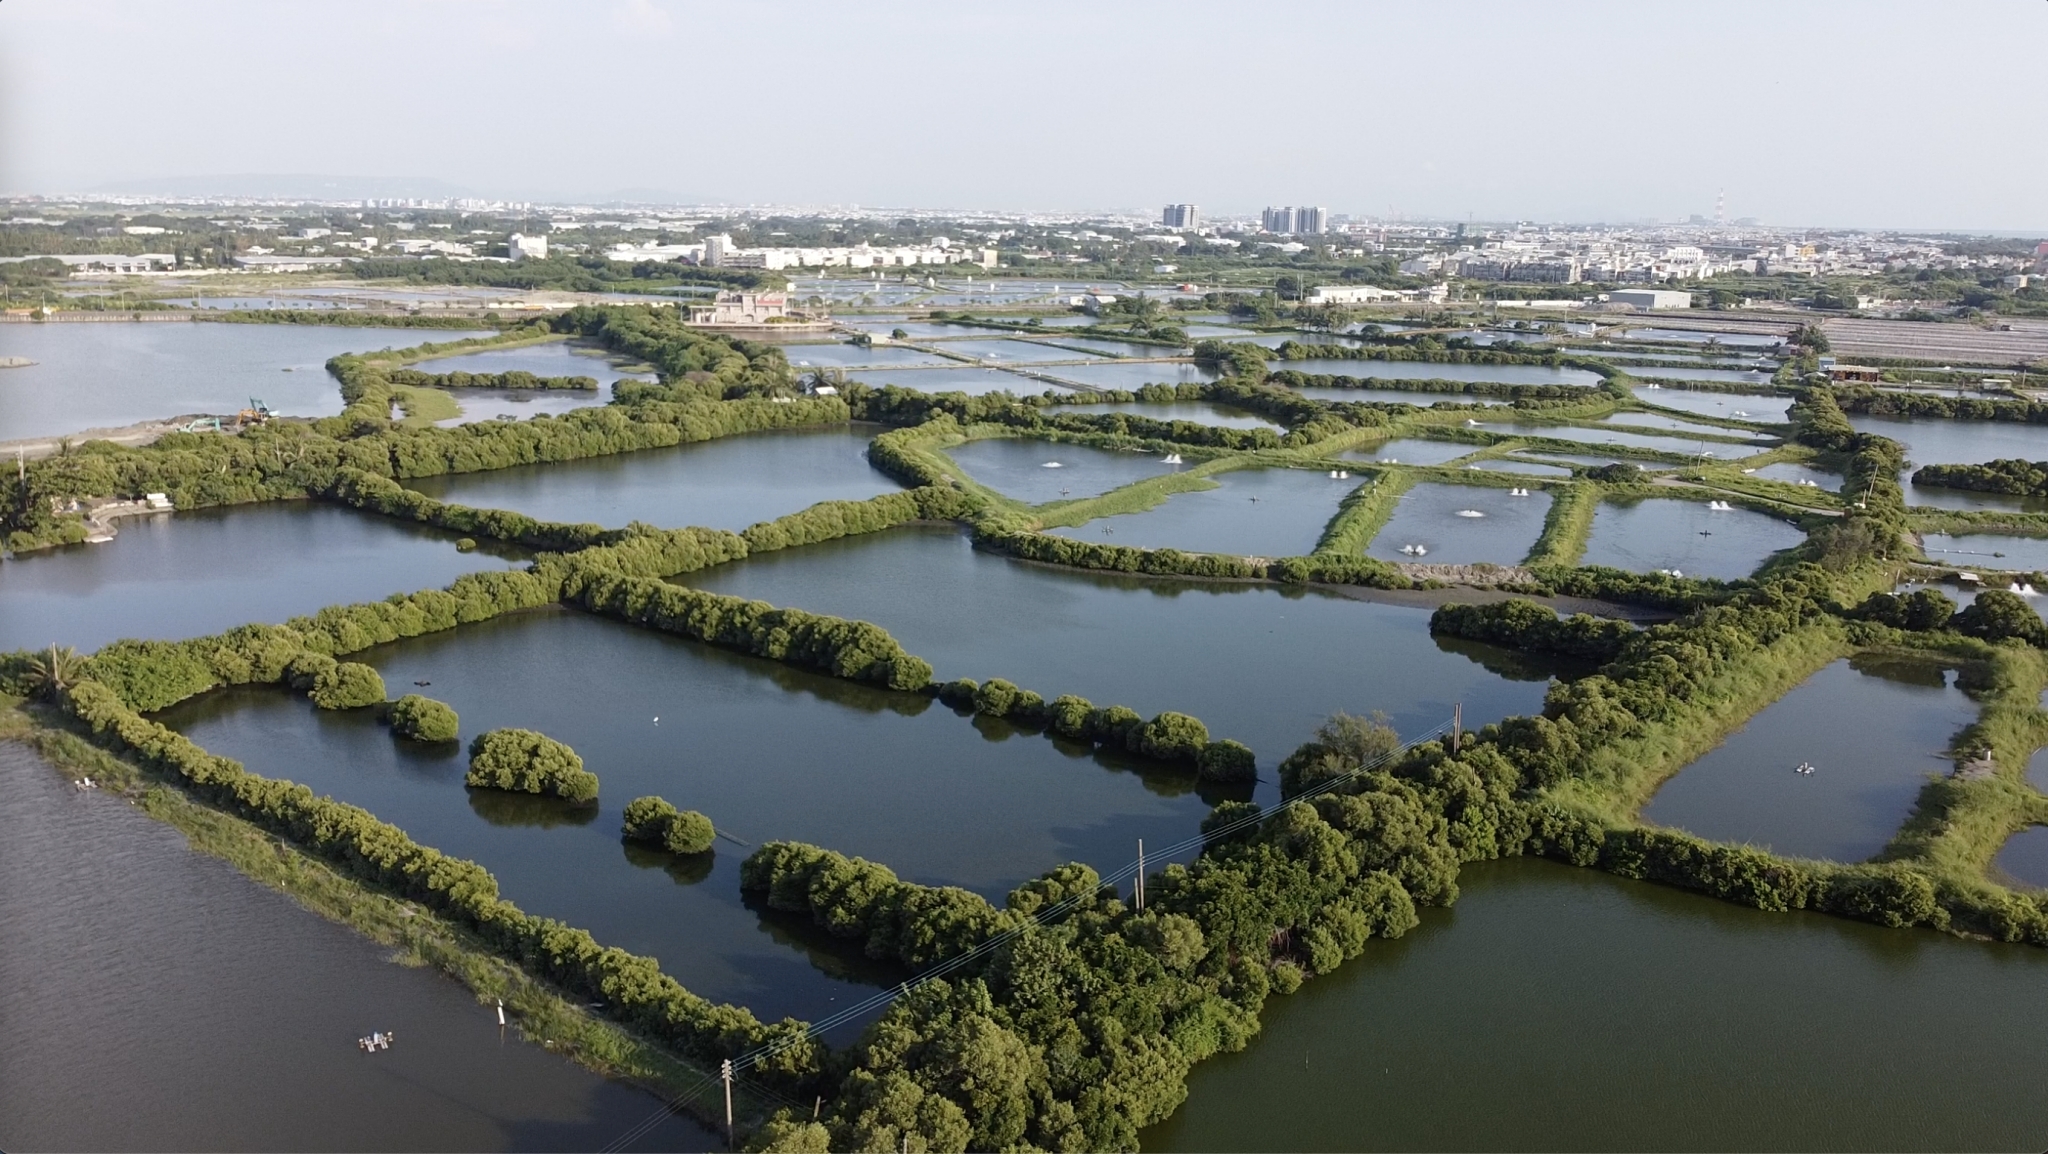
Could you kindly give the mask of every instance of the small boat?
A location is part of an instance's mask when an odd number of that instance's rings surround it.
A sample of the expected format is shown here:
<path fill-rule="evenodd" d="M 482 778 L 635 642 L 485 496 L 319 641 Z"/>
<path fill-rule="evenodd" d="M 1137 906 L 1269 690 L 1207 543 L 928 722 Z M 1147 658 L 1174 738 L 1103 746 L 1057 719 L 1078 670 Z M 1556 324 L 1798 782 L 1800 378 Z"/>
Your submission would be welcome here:
<path fill-rule="evenodd" d="M 1051 469 L 1064 467 L 1062 463 L 1055 461 L 1051 461 L 1042 464 L 1041 468 L 1047 468 Z"/>
<path fill-rule="evenodd" d="M 1483 512 L 1471 509 L 1464 509 L 1456 511 L 1455 515 L 1462 518 L 1481 518 L 1485 516 Z"/>

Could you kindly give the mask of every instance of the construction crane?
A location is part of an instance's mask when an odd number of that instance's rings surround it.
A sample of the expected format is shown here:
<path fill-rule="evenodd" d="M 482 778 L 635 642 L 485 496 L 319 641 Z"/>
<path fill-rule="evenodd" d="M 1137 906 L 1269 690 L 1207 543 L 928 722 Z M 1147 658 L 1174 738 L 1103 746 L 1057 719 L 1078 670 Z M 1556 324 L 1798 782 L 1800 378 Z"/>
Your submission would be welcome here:
<path fill-rule="evenodd" d="M 249 406 L 239 411 L 236 420 L 244 426 L 262 424 L 271 419 L 274 413 L 261 399 L 249 397 Z"/>

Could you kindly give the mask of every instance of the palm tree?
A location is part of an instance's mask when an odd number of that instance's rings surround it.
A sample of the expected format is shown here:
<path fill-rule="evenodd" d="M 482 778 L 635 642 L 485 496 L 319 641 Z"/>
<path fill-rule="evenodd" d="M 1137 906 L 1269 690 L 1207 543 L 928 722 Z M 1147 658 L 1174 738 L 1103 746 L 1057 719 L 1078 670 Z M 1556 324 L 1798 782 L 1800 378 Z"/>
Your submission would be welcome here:
<path fill-rule="evenodd" d="M 71 686 L 79 679 L 84 659 L 72 648 L 51 644 L 47 658 L 39 656 L 30 660 L 28 678 L 35 691 L 41 696 L 54 697 Z"/>

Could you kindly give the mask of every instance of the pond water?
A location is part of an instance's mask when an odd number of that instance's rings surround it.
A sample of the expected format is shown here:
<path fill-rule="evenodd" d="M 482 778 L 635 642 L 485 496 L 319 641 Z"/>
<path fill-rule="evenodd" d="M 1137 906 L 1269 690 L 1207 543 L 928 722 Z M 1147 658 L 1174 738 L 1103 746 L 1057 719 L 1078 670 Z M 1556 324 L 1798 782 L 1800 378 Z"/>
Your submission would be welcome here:
<path fill-rule="evenodd" d="M 377 666 L 394 693 L 416 690 L 448 703 L 461 715 L 464 740 L 505 725 L 539 730 L 572 746 L 602 781 L 602 797 L 591 806 L 464 787 L 465 746 L 399 743 L 369 710 L 324 713 L 293 693 L 267 686 L 217 692 L 172 708 L 161 719 L 214 753 L 242 759 L 252 771 L 299 781 L 395 823 L 422 843 L 483 864 L 522 908 L 588 929 L 602 942 L 656 957 L 685 986 L 709 998 L 746 1004 L 764 1019 L 821 1017 L 881 968 L 827 947 L 815 964 L 799 946 L 811 936 L 744 906 L 737 871 L 752 845 L 790 838 L 881 861 L 913 881 L 965 885 L 997 901 L 1018 882 L 1071 859 L 1114 868 L 1132 857 L 1137 837 L 1165 845 L 1191 835 L 1221 793 L 1198 794 L 1191 773 L 1125 764 L 998 723 L 978 725 L 925 697 L 851 683 L 559 608 L 522 614 L 385 646 L 354 658 Z M 619 815 L 630 799 L 651 793 L 707 814 L 726 835 L 709 854 L 682 858 L 622 844 Z"/>
<path fill-rule="evenodd" d="M 0 564 L 0 650 L 45 647 L 54 642 L 87 652 L 119 638 L 176 639 L 211 633 L 249 622 L 276 623 L 335 604 L 379 600 L 389 595 L 445 586 L 464 573 L 510 565 L 481 551 L 464 554 L 455 549 L 456 534 L 319 502 L 295 501 L 124 518 L 113 542 L 25 553 Z"/>
<path fill-rule="evenodd" d="M 1622 335 L 1630 340 L 1704 343 L 1711 340 L 1722 346 L 1756 348 L 1769 348 L 1783 343 L 1785 338 L 1764 334 L 1699 330 L 1652 328 L 1629 329 Z"/>
<path fill-rule="evenodd" d="M 1943 753 L 1957 732 L 1977 719 L 1978 709 L 1955 685 L 1955 676 L 1930 663 L 1861 657 L 1833 662 L 1754 717 L 1722 743 L 1664 783 L 1641 813 L 1644 820 L 1683 829 L 1707 839 L 1749 843 L 1789 856 L 1856 862 L 1873 857 L 1888 843 L 1908 815 L 1925 781 L 1952 768 Z M 1794 772 L 1804 762 L 1816 767 L 1812 775 Z"/>
<path fill-rule="evenodd" d="M 1061 365 L 1044 371 L 1047 375 L 1095 388 L 1135 391 L 1147 383 L 1201 383 L 1216 380 L 1218 375 L 1215 371 L 1193 363 L 1157 362 L 1119 363 L 1106 362 L 1097 364 Z"/>
<path fill-rule="evenodd" d="M 1740 507 L 1729 510 L 1711 510 L 1698 500 L 1646 499 L 1632 502 L 1604 501 L 1596 512 L 1581 564 L 1606 566 L 1642 572 L 1674 568 L 1689 577 L 1731 580 L 1749 576 L 1774 553 L 1801 545 L 1807 538 L 1797 526 L 1763 513 Z"/>
<path fill-rule="evenodd" d="M 1041 394 L 1049 390 L 1065 393 L 1074 390 L 1062 389 L 1049 382 L 994 368 L 957 366 L 910 369 L 851 370 L 847 379 L 879 388 L 890 384 L 931 394 L 958 392 L 975 395 L 1004 391 L 1019 395 Z M 1068 374 L 1068 366 L 1060 366 L 1055 372 L 1063 377 Z"/>
<path fill-rule="evenodd" d="M 845 343 L 818 343 L 814 344 L 794 344 L 782 346 L 786 360 L 793 367 L 881 368 L 923 365 L 943 365 L 949 363 L 946 358 L 916 349 L 895 345 L 877 345 L 867 348 Z"/>
<path fill-rule="evenodd" d="M 1969 421 L 1934 418 L 1913 419 L 1850 414 L 1847 419 L 1858 431 L 1880 435 L 1903 443 L 1910 465 L 1982 463 L 1996 459 L 2048 460 L 2048 426 L 1995 421 Z"/>
<path fill-rule="evenodd" d="M 1183 326 L 1183 330 L 1190 339 L 1206 339 L 1243 340 L 1252 334 L 1244 328 L 1214 324 L 1190 324 Z"/>
<path fill-rule="evenodd" d="M 1339 334 L 1284 331 L 1235 336 L 1224 338 L 1235 343 L 1252 344 L 1274 349 L 1291 342 L 1298 345 L 1333 345 L 1356 346 L 1359 342 L 1356 338 Z"/>
<path fill-rule="evenodd" d="M 1090 497 L 1174 470 L 1159 455 L 1111 451 L 1082 445 L 1023 438 L 991 438 L 969 442 L 944 451 L 972 478 L 1012 498 L 1034 505 Z"/>
<path fill-rule="evenodd" d="M 1089 337 L 1057 337 L 1058 348 L 1048 345 L 1036 345 L 1037 353 L 1034 359 L 1052 359 L 1060 357 L 1064 350 L 1075 349 L 1111 356 L 1151 359 L 1186 355 L 1187 348 Z M 1067 353 L 1068 360 L 1074 354 Z"/>
<path fill-rule="evenodd" d="M 1186 551 L 1272 557 L 1299 556 L 1311 553 L 1341 500 L 1360 484 L 1357 478 L 1337 479 L 1321 471 L 1289 469 L 1242 469 L 1210 476 L 1219 488 L 1177 493 L 1149 510 L 1091 520 L 1084 525 L 1047 530 L 1052 535 L 1138 548 L 1173 548 Z"/>
<path fill-rule="evenodd" d="M 1338 455 L 1343 459 L 1385 463 L 1403 463 L 1413 465 L 1438 465 L 1481 450 L 1485 446 L 1419 438 L 1396 438 L 1373 448 L 1348 450 Z"/>
<path fill-rule="evenodd" d="M 406 486 L 439 500 L 476 507 L 512 510 L 546 521 L 599 524 L 613 529 L 638 520 L 664 528 L 699 526 L 737 530 L 829 500 L 863 500 L 901 487 L 866 461 L 866 448 L 879 426 L 832 426 L 823 428 L 752 433 L 705 442 L 562 462 L 408 480 Z"/>
<path fill-rule="evenodd" d="M 1002 676 L 1051 698 L 1064 692 L 1129 706 L 1148 716 L 1170 708 L 1201 717 L 1215 735 L 1245 741 L 1270 770 L 1332 712 L 1386 712 L 1405 736 L 1443 724 L 1455 702 L 1463 701 L 1468 726 L 1541 709 L 1546 677 L 1563 666 L 1542 664 L 1494 647 L 1429 636 L 1429 609 L 1357 599 L 1333 592 L 1251 583 L 1196 583 L 1087 572 L 1024 563 L 972 548 L 968 535 L 947 527 L 909 526 L 884 533 L 764 554 L 677 579 L 690 586 L 882 624 L 910 651 L 933 663 L 940 678 Z M 1264 802 L 1278 795 L 1269 773 L 1258 792 Z M 1219 676 L 1219 655 L 1226 655 L 1231 675 Z"/>
<path fill-rule="evenodd" d="M 1644 403 L 1708 416 L 1749 420 L 1765 423 L 1785 423 L 1792 398 L 1785 396 L 1725 393 L 1669 388 L 1640 387 L 1633 390 L 1635 397 Z M 1748 416 L 1737 417 L 1738 411 Z"/>
<path fill-rule="evenodd" d="M 1518 450 L 1515 455 L 1544 461 L 1567 462 L 1592 467 L 1597 467 L 1619 463 L 1617 458 L 1611 455 L 1579 454 L 1564 452 L 1525 450 Z M 1648 464 L 1655 468 L 1654 463 L 1630 462 L 1638 464 Z"/>
<path fill-rule="evenodd" d="M 1810 480 L 1817 487 L 1832 493 L 1838 491 L 1844 480 L 1841 474 L 1799 463 L 1778 463 L 1757 468 L 1753 474 L 1760 478 L 1781 481 L 1795 484 Z"/>
<path fill-rule="evenodd" d="M 1572 475 L 1572 470 L 1565 466 L 1512 458 L 1490 458 L 1468 464 L 1467 469 L 1508 472 L 1535 476 L 1568 477 Z"/>
<path fill-rule="evenodd" d="M 1419 390 L 1352 388 L 1317 386 L 1289 388 L 1294 393 L 1308 398 L 1336 402 L 1382 403 L 1399 403 L 1429 407 L 1441 402 L 1487 405 L 1504 405 L 1512 403 L 1509 398 L 1491 397 L 1459 393 L 1432 392 Z"/>
<path fill-rule="evenodd" d="M 1423 482 L 1402 494 L 1394 513 L 1370 543 L 1366 555 L 1385 561 L 1414 561 L 1432 564 L 1519 564 L 1538 539 L 1553 498 L 1539 488 L 1526 496 L 1512 496 L 1503 488 Z M 1422 555 L 1403 554 L 1403 547 L 1416 544 L 1428 550 Z M 1459 516 L 1460 511 L 1480 512 L 1480 517 Z"/>
<path fill-rule="evenodd" d="M 1068 353 L 1056 348 L 1031 341 L 1004 339 L 973 339 L 969 340 L 950 340 L 938 343 L 933 346 L 949 353 L 985 360 L 1009 363 L 1027 363 L 1071 359 L 1082 354 Z"/>
<path fill-rule="evenodd" d="M 1907 468 L 1898 477 L 1907 504 L 1914 506 L 1958 510 L 2014 511 L 2031 513 L 2048 512 L 2048 498 L 1989 493 L 1916 484 L 1912 480 L 1913 468 Z"/>
<path fill-rule="evenodd" d="M 1591 444 L 1607 444 L 1640 448 L 1677 456 L 1697 456 L 1703 452 L 1727 460 L 1749 455 L 1761 448 L 1691 437 L 1664 436 L 1600 427 L 1581 427 L 1522 422 L 1486 422 L 1477 427 L 1508 436 L 1537 437 Z"/>
<path fill-rule="evenodd" d="M 1630 367 L 1631 374 L 1642 379 L 1688 380 L 1769 385 L 1773 375 L 1771 370 L 1659 365 Z"/>
<path fill-rule="evenodd" d="M 27 357 L 34 365 L 0 370 L 0 440 L 57 435 L 195 413 L 233 414 L 259 397 L 280 415 L 313 417 L 339 414 L 343 404 L 338 383 L 324 371 L 325 361 L 338 354 L 490 335 L 486 332 L 198 322 L 103 322 L 0 325 L 0 356 Z"/>
<path fill-rule="evenodd" d="M 943 338 L 969 336 L 988 333 L 992 330 L 976 326 L 933 322 L 911 321 L 901 318 L 871 318 L 861 317 L 845 322 L 853 327 L 876 335 L 887 336 L 900 329 L 910 338 Z M 810 346 L 789 346 L 787 351 Z"/>
<path fill-rule="evenodd" d="M 2011 835 L 1992 860 L 1994 875 L 2001 873 L 2024 886 L 2037 887 L 2048 887 L 2048 826 L 2030 825 Z"/>
<path fill-rule="evenodd" d="M 1924 551 L 1933 563 L 1969 568 L 1980 568 L 2013 571 L 2035 571 L 2048 569 L 2048 539 L 2002 534 L 1962 534 L 1923 533 L 1922 538 Z"/>
<path fill-rule="evenodd" d="M 476 373 L 530 372 L 538 376 L 588 376 L 600 381 L 598 390 L 528 390 L 463 388 L 447 390 L 462 408 L 462 416 L 437 423 L 448 426 L 503 417 L 523 418 L 542 412 L 558 414 L 610 402 L 613 386 L 619 379 L 656 380 L 652 371 L 633 371 L 629 363 L 604 356 L 601 352 L 565 342 L 432 359 L 410 366 L 422 372 L 436 373 L 460 371 Z"/>
<path fill-rule="evenodd" d="M 2038 1039 L 2048 1028 L 2048 950 L 1895 930 L 1808 913 L 1770 914 L 1675 890 L 1545 861 L 1517 858 L 1465 866 L 1455 908 L 1423 911 L 1421 927 L 1266 1005 L 1261 1032 L 1243 1052 L 1212 1057 L 1192 1070 L 1188 1100 L 1171 1119 L 1142 1133 L 1146 1151 L 2040 1149 L 2048 1135 L 2036 1103 L 2048 1066 Z"/>
<path fill-rule="evenodd" d="M 1400 380 L 1429 379 L 1504 383 L 1591 386 L 1600 384 L 1602 378 L 1588 370 L 1542 365 L 1518 364 L 1500 365 L 1373 360 L 1306 359 L 1290 361 L 1275 360 L 1266 362 L 1270 371 L 1288 370 L 1310 374 L 1342 375 L 1362 379 Z"/>
<path fill-rule="evenodd" d="M 1755 431 L 1720 426 L 1687 420 L 1659 413 L 1629 411 L 1616 413 L 1600 422 L 1603 425 L 1668 430 L 1694 435 L 1733 437 L 1759 436 Z"/>
<path fill-rule="evenodd" d="M 1191 421 L 1220 427 L 1283 429 L 1280 424 L 1257 414 L 1206 401 L 1155 403 L 1135 401 L 1072 405 L 1061 405 L 1043 410 L 1050 415 L 1061 413 L 1097 414 L 1102 413 L 1122 413 L 1163 421 Z"/>
<path fill-rule="evenodd" d="M 10 800 L 0 811 L 0 918 L 8 927 L 8 948 L 0 953 L 0 1011 L 19 1042 L 0 1052 L 0 1145 L 11 1150 L 294 1150 L 359 1149 L 528 1150 L 601 1148 L 661 1109 L 655 1097 L 599 1077 L 505 1031 L 467 989 L 431 970 L 391 965 L 385 948 L 307 912 L 287 897 L 249 882 L 220 860 L 192 852 L 181 835 L 111 796 L 78 793 L 23 745 L 0 745 L 0 782 Z M 719 1150 L 724 1142 L 684 1119 L 669 1117 L 632 1149 Z M 366 1058 L 353 1040 L 374 1030 L 389 1030 L 402 1039 L 391 1050 Z M 86 1108 L 84 1095 L 120 1085 L 119 1109 Z"/>

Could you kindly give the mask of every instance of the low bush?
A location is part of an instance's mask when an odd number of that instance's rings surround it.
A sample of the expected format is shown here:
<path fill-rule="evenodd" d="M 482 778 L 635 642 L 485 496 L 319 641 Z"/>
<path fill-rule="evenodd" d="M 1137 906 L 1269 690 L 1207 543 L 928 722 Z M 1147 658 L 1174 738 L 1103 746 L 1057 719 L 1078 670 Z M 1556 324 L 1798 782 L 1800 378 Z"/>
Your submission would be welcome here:
<path fill-rule="evenodd" d="M 459 734 L 459 719 L 456 711 L 444 703 L 416 694 L 407 694 L 392 704 L 389 717 L 394 736 L 421 742 L 445 742 L 455 740 Z"/>
<path fill-rule="evenodd" d="M 466 782 L 471 787 L 550 795 L 577 802 L 593 801 L 599 794 L 598 776 L 584 769 L 582 760 L 569 746 L 532 730 L 505 728 L 481 733 L 470 745 L 471 760 Z"/>

